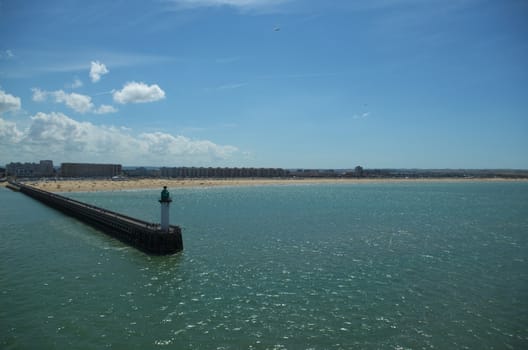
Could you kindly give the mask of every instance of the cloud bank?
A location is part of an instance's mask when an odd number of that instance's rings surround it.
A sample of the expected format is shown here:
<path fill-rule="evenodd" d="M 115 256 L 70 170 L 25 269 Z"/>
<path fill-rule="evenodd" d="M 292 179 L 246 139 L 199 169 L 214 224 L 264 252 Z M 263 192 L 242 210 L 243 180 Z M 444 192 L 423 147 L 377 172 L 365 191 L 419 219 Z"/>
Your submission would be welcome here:
<path fill-rule="evenodd" d="M 6 112 L 19 110 L 21 106 L 21 100 L 20 98 L 7 93 L 5 91 L 1 90 L 0 91 L 0 114 Z"/>
<path fill-rule="evenodd" d="M 152 102 L 160 100 L 165 98 L 165 93 L 157 84 L 149 85 L 142 82 L 130 82 L 125 84 L 122 90 L 116 91 L 114 92 L 113 97 L 114 101 L 122 104 L 133 103 L 141 103 Z"/>
<path fill-rule="evenodd" d="M 101 158 L 106 162 L 113 162 L 131 165 L 164 165 L 193 164 L 197 165 L 212 164 L 230 158 L 239 150 L 235 146 L 219 145 L 207 140 L 193 140 L 184 136 L 159 132 L 134 134 L 128 129 L 113 126 L 95 125 L 89 122 L 79 122 L 61 113 L 38 113 L 31 117 L 28 127 L 21 131 L 15 123 L 0 118 L 0 158 L 21 160 L 26 159 L 31 160 L 52 158 L 59 161 L 101 162 Z"/>
<path fill-rule="evenodd" d="M 0 145 L 5 144 L 9 145 L 20 141 L 23 135 L 23 133 L 18 130 L 16 124 L 13 122 L 7 121 L 0 118 Z M 0 156 L 1 156 L 3 151 L 0 151 Z"/>

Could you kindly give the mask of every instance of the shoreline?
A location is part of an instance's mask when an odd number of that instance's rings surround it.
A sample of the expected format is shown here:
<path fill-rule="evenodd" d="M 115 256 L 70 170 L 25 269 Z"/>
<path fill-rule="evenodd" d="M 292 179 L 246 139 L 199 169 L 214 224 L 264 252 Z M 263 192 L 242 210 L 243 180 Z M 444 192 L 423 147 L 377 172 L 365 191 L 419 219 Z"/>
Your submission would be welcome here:
<path fill-rule="evenodd" d="M 171 179 L 152 178 L 150 179 L 137 179 L 115 180 L 106 179 L 46 180 L 24 181 L 25 184 L 50 192 L 108 192 L 130 190 L 155 189 L 160 189 L 164 186 L 174 189 L 183 188 L 228 187 L 282 185 L 323 184 L 362 184 L 385 183 L 454 183 L 487 182 L 528 182 L 528 179 L 492 178 L 401 178 L 382 178 L 378 179 L 368 178 L 332 178 L 328 179 L 322 178 L 280 178 L 276 179 L 268 178 L 244 178 L 222 179 L 199 178 Z"/>

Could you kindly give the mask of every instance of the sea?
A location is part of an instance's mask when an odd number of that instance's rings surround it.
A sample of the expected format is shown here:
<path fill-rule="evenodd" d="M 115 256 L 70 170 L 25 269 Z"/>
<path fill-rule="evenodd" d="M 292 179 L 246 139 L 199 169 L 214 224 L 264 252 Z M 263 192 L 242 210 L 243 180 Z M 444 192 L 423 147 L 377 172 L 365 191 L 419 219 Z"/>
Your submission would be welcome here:
<path fill-rule="evenodd" d="M 404 182 L 400 183 L 315 184 L 170 189 L 173 200 L 170 211 L 171 222 L 183 228 L 184 252 L 169 256 L 149 256 L 20 193 L 0 188 L 0 349 L 442 349 L 528 349 L 528 182 Z M 159 190 L 64 194 L 67 196 L 152 222 L 159 222 Z"/>

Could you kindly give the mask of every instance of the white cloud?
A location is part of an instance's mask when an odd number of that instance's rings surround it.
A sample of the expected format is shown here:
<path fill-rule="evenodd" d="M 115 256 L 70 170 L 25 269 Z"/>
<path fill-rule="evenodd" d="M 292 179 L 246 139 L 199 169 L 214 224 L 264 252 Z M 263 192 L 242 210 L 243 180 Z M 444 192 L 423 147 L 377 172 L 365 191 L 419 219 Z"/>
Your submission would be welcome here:
<path fill-rule="evenodd" d="M 16 123 L 4 120 L 5 119 L 0 118 L 0 144 L 11 144 L 16 143 L 20 141 L 23 135 L 24 134 L 17 129 Z"/>
<path fill-rule="evenodd" d="M 261 8 L 268 7 L 276 5 L 286 2 L 290 0 L 173 0 L 174 3 L 184 8 L 207 7 L 224 6 L 228 6 L 237 8 L 242 9 Z"/>
<path fill-rule="evenodd" d="M 63 103 L 75 111 L 79 113 L 84 113 L 92 111 L 94 109 L 94 105 L 91 101 L 91 97 L 90 96 L 74 93 L 66 93 L 62 90 L 58 90 L 51 93 L 54 97 L 56 103 Z"/>
<path fill-rule="evenodd" d="M 165 98 L 165 92 L 156 84 L 150 85 L 150 86 L 142 82 L 130 82 L 125 84 L 122 90 L 116 91 L 113 94 L 113 99 L 117 102 L 122 104 L 131 103 L 140 103 L 151 102 L 159 100 Z"/>
<path fill-rule="evenodd" d="M 44 102 L 47 98 L 48 92 L 42 90 L 38 88 L 32 88 L 33 95 L 32 96 L 32 100 L 35 102 Z"/>
<path fill-rule="evenodd" d="M 183 136 L 158 132 L 135 135 L 130 129 L 111 126 L 96 125 L 88 122 L 79 122 L 61 113 L 38 113 L 30 119 L 29 127 L 23 132 L 19 131 L 15 123 L 5 121 L 0 118 L 0 143 L 6 143 L 5 147 L 0 147 L 0 158 L 9 155 L 9 158 L 22 159 L 42 159 L 49 158 L 50 153 L 58 161 L 76 160 L 82 162 L 113 162 L 135 165 L 165 165 L 188 164 L 197 165 L 212 164 L 216 161 L 228 159 L 238 151 L 236 147 L 219 145 L 207 140 L 193 140 Z"/>
<path fill-rule="evenodd" d="M 93 50 L 86 49 L 78 51 L 66 50 L 62 51 L 36 50 L 24 50 L 24 57 L 38 57 L 38 60 L 29 64 L 12 65 L 9 70 L 2 72 L 2 77 L 15 78 L 25 78 L 34 77 L 43 73 L 67 73 L 76 74 L 81 71 L 86 71 L 87 67 L 86 56 L 94 56 Z M 133 52 L 105 51 L 99 51 L 94 54 L 99 57 L 104 57 L 105 67 L 131 67 L 146 66 L 168 62 L 183 61 L 186 59 L 172 56 L 154 55 L 146 55 Z M 2 59 L 2 53 L 0 50 L 0 59 Z M 16 55 L 11 59 L 16 60 Z M 57 61 L 57 57 L 62 58 Z"/>
<path fill-rule="evenodd" d="M 25 141 L 32 144 L 45 144 L 50 147 L 61 147 L 68 143 L 71 145 L 78 144 L 80 149 L 86 138 L 93 126 L 87 122 L 78 122 L 61 113 L 54 113 L 47 114 L 39 112 L 35 116 L 31 117 L 31 123 L 24 140 Z"/>
<path fill-rule="evenodd" d="M 370 112 L 365 112 L 361 114 L 355 114 L 351 117 L 354 119 L 364 119 L 369 117 L 370 116 Z"/>
<path fill-rule="evenodd" d="M 237 89 L 249 85 L 246 83 L 231 83 L 233 84 L 228 84 L 222 85 L 217 88 L 219 90 L 228 90 Z"/>
<path fill-rule="evenodd" d="M 92 101 L 91 97 L 89 96 L 76 93 L 67 93 L 63 90 L 51 91 L 45 91 L 37 88 L 33 88 L 32 100 L 36 102 L 42 102 L 46 101 L 48 97 L 51 97 L 55 103 L 62 103 L 78 113 L 91 113 L 100 114 L 113 113 L 117 112 L 117 109 L 109 105 L 102 105 L 96 108 Z"/>
<path fill-rule="evenodd" d="M 116 108 L 110 105 L 102 105 L 95 109 L 94 112 L 96 114 L 101 114 L 114 113 L 118 111 Z"/>
<path fill-rule="evenodd" d="M 109 73 L 109 71 L 106 66 L 102 63 L 98 61 L 91 61 L 91 67 L 89 75 L 91 79 L 94 83 L 99 81 L 102 75 Z"/>
<path fill-rule="evenodd" d="M 75 89 L 83 86 L 83 82 L 80 79 L 76 78 L 72 84 L 69 86 L 73 89 Z"/>
<path fill-rule="evenodd" d="M 5 91 L 1 90 L 0 91 L 0 114 L 6 112 L 19 110 L 21 107 L 21 100 L 20 98 L 7 93 Z"/>
<path fill-rule="evenodd" d="M 158 132 L 153 133 L 144 133 L 139 135 L 139 139 L 144 142 L 149 153 L 160 154 L 175 156 L 207 156 L 211 158 L 226 158 L 231 154 L 237 151 L 237 148 L 232 146 L 219 146 L 210 141 L 204 140 L 199 140 L 195 141 L 183 136 L 174 136 L 169 134 Z"/>

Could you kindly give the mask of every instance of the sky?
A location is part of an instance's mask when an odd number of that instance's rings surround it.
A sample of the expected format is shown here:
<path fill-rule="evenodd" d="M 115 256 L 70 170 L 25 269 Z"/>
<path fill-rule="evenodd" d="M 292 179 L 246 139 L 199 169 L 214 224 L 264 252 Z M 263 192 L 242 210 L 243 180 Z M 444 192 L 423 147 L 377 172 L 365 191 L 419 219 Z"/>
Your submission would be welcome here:
<path fill-rule="evenodd" d="M 399 168 L 528 168 L 528 2 L 524 0 L 333 0 L 82 0 L 58 1 L 0 0 L 0 163 L 40 161 L 118 163 L 128 166 L 280 167 L 285 168 Z"/>

